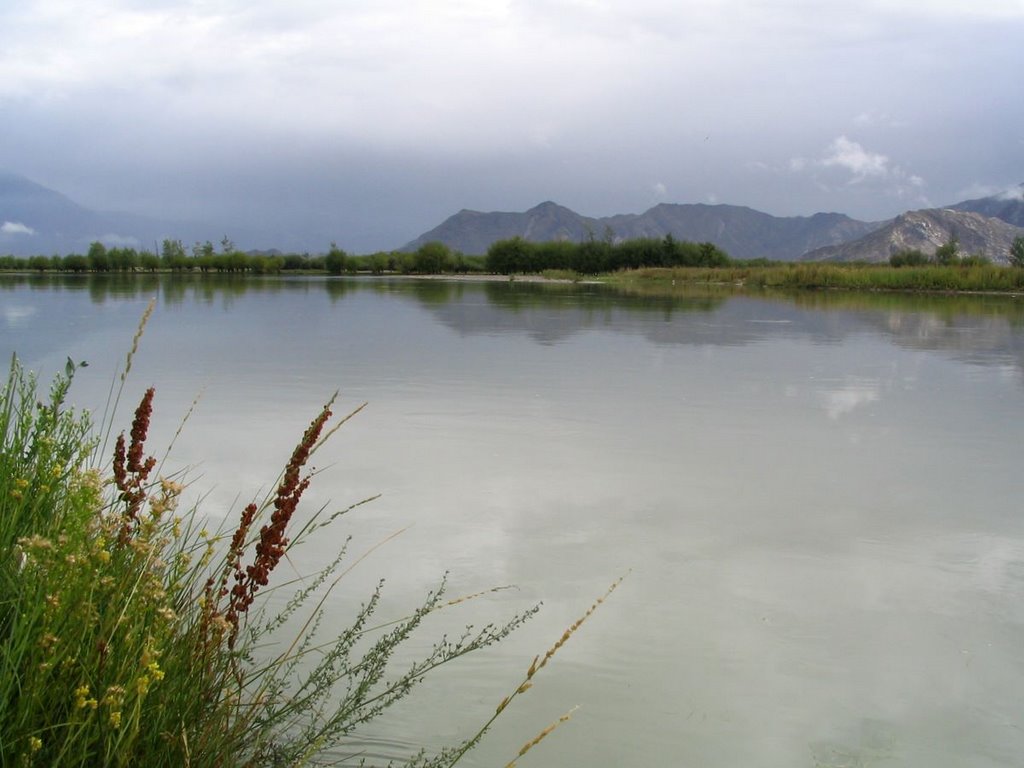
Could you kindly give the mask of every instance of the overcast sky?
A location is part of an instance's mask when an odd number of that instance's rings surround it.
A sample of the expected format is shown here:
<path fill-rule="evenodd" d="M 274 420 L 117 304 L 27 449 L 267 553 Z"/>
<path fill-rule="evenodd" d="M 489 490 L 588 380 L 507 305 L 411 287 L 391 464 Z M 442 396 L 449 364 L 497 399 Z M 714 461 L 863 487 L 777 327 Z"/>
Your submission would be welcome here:
<path fill-rule="evenodd" d="M 1024 0 L 314 0 L 1 0 L 0 5 L 0 167 L 64 192 L 88 207 L 165 216 L 213 218 L 243 247 L 267 246 L 237 235 L 252 223 L 280 230 L 302 228 L 357 252 L 398 247 L 459 210 L 524 210 L 548 198 L 589 216 L 640 212 L 659 202 L 744 204 L 779 216 L 835 211 L 870 220 L 992 193 L 1024 182 Z"/>

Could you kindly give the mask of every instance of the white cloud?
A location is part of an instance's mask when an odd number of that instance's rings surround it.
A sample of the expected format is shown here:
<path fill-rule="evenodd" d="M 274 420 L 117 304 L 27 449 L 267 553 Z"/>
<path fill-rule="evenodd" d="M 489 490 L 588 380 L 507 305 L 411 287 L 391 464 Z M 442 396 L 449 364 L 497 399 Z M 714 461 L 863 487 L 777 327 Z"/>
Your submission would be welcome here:
<path fill-rule="evenodd" d="M 35 230 L 28 226 L 19 222 L 4 221 L 4 222 L 0 227 L 0 233 L 8 235 L 31 235 L 35 234 Z"/>
<path fill-rule="evenodd" d="M 823 192 L 829 192 L 839 188 L 863 187 L 873 194 L 879 192 L 889 197 L 927 207 L 930 203 L 924 193 L 927 183 L 924 178 L 891 161 L 887 155 L 870 150 L 845 135 L 841 135 L 830 143 L 820 158 L 816 159 L 797 157 L 789 159 L 788 168 L 791 173 L 808 174 Z"/>
<path fill-rule="evenodd" d="M 1008 186 L 978 183 L 973 183 L 968 186 L 960 188 L 956 194 L 958 199 L 975 199 L 992 197 L 1007 201 L 1018 200 L 1024 200 L 1024 184 Z"/>
<path fill-rule="evenodd" d="M 844 168 L 852 173 L 854 181 L 858 181 L 871 177 L 884 177 L 890 174 L 889 158 L 884 155 L 867 151 L 858 143 L 850 140 L 844 135 L 834 140 L 827 150 L 828 154 L 821 162 L 822 166 Z"/>
<path fill-rule="evenodd" d="M 667 197 L 668 193 L 668 188 L 664 183 L 659 181 L 653 185 L 653 191 L 655 196 L 659 199 L 663 199 Z"/>
<path fill-rule="evenodd" d="M 63 189 L 107 198 L 78 200 L 93 207 L 162 215 L 170 208 L 207 215 L 203 195 L 250 216 L 271 167 L 307 180 L 313 168 L 348 198 L 323 201 L 323 210 L 343 210 L 350 197 L 374 206 L 381 158 L 396 166 L 394 186 L 418 198 L 431 198 L 432 216 L 482 204 L 482 188 L 494 208 L 552 197 L 594 213 L 637 208 L 657 194 L 696 200 L 712 188 L 724 199 L 793 214 L 819 209 L 822 189 L 833 194 L 828 207 L 862 217 L 892 215 L 891 196 L 912 196 L 924 187 L 923 169 L 933 190 L 961 187 L 961 166 L 977 156 L 972 141 L 1005 148 L 1021 111 L 1012 98 L 996 105 L 990 94 L 1012 92 L 1021 24 L 969 24 L 978 17 L 1023 15 L 1021 0 L 966 3 L 949 0 L 853 0 L 849 2 L 734 0 L 388 0 L 328 3 L 320 0 L 27 0 L 0 1 L 0 111 L 5 115 L 0 164 Z M 458 180 L 444 194 L 424 193 L 398 177 L 419 174 L 433 191 L 438 170 L 465 161 Z M 179 199 L 165 205 L 166 186 L 154 184 L 141 197 L 121 178 L 142 170 L 174 181 Z M 909 131 L 891 131 L 900 116 L 911 116 L 922 133 L 914 149 L 914 172 L 900 168 Z M 990 161 L 1002 168 L 1020 167 L 1018 148 Z M 958 99 L 933 99 L 933 84 L 942 81 Z M 987 55 L 950 59 L 950 50 L 984 50 Z M 968 173 L 985 180 L 990 168 L 974 165 Z M 237 196 L 218 191 L 245 180 Z M 989 132 L 966 120 L 982 115 Z M 381 210 L 397 207 L 380 191 Z M 350 172 L 353 156 L 366 174 Z M 984 90 L 962 86 L 985 81 Z"/>
<path fill-rule="evenodd" d="M 1024 201 L 1024 184 L 1022 184 L 1012 188 L 1004 190 L 998 194 L 999 199 L 1009 201 L 1013 200 L 1020 201 Z"/>
<path fill-rule="evenodd" d="M 6 324 L 11 327 L 22 327 L 28 325 L 28 320 L 36 314 L 37 310 L 34 306 L 9 306 L 4 306 L 3 314 Z"/>
<path fill-rule="evenodd" d="M 880 397 L 880 387 L 877 381 L 857 380 L 839 388 L 822 392 L 820 396 L 829 418 L 835 420 L 859 407 L 878 401 Z"/>

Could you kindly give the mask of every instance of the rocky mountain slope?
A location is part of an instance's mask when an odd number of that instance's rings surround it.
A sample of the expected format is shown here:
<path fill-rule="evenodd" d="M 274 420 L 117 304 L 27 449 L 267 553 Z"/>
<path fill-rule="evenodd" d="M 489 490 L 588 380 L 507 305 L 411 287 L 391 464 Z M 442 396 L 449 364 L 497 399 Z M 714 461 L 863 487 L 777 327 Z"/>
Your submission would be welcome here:
<path fill-rule="evenodd" d="M 888 224 L 862 238 L 846 243 L 812 250 L 804 255 L 803 260 L 814 261 L 848 261 L 887 262 L 891 255 L 902 250 L 917 249 L 928 255 L 934 254 L 937 248 L 949 241 L 954 234 L 959 240 L 961 252 L 965 254 L 982 254 L 997 263 L 1009 263 L 1009 250 L 1014 238 L 1024 235 L 1024 230 L 1002 220 L 967 211 L 946 208 L 921 210 L 904 213 Z"/>
<path fill-rule="evenodd" d="M 585 217 L 553 202 L 545 202 L 523 213 L 461 211 L 405 246 L 402 250 L 414 250 L 426 242 L 439 241 L 462 253 L 483 254 L 493 242 L 518 236 L 531 241 L 565 240 L 578 241 L 591 237 L 621 240 L 645 237 L 661 238 L 669 234 L 678 239 L 714 243 L 735 258 L 796 259 L 809 250 L 858 238 L 882 226 L 885 222 L 860 222 L 838 213 L 819 213 L 809 217 L 776 217 L 745 207 L 726 205 L 684 204 L 661 204 L 641 214 L 625 214 L 600 218 Z"/>
<path fill-rule="evenodd" d="M 949 207 L 958 210 L 978 213 L 984 216 L 1000 219 L 1010 224 L 1020 227 L 1024 227 L 1024 183 L 1017 188 L 998 195 L 983 198 L 964 201 Z"/>

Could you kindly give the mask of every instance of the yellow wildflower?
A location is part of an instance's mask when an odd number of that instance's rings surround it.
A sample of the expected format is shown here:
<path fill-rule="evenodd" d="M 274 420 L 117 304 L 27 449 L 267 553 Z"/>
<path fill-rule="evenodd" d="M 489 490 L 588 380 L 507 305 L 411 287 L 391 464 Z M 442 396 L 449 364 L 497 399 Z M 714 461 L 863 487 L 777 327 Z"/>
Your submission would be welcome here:
<path fill-rule="evenodd" d="M 154 661 L 147 665 L 147 670 L 152 676 L 154 680 L 158 681 L 164 679 L 164 673 L 162 669 L 160 669 L 159 664 L 155 661 Z"/>

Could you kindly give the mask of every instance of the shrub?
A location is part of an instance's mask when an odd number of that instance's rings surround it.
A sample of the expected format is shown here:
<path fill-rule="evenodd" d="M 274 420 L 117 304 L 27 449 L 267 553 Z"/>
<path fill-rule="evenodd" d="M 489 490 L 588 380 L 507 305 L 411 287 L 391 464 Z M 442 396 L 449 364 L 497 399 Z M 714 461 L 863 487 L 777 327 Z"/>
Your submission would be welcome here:
<path fill-rule="evenodd" d="M 889 262 L 892 267 L 922 266 L 929 263 L 929 257 L 918 249 L 903 249 L 895 253 L 890 256 Z"/>
<path fill-rule="evenodd" d="M 208 532 L 197 512 L 177 509 L 184 486 L 181 476 L 162 477 L 145 445 L 156 395 L 152 387 L 144 393 L 128 433 L 116 437 L 111 465 L 98 466 L 101 427 L 64 405 L 77 366 L 71 361 L 43 399 L 33 378 L 14 360 L 0 399 L 0 765 L 284 766 L 313 763 L 320 752 L 387 711 L 437 668 L 505 638 L 536 612 L 536 607 L 501 624 L 468 629 L 457 639 L 442 638 L 417 660 L 397 672 L 389 662 L 430 613 L 464 600 L 446 600 L 444 578 L 408 617 L 372 625 L 383 591 L 380 583 L 337 636 L 325 645 L 316 634 L 327 597 L 341 579 L 335 573 L 345 556 L 345 546 L 331 564 L 305 581 L 279 611 L 270 611 L 264 601 L 277 565 L 309 536 L 319 535 L 353 507 L 326 517 L 319 513 L 297 531 L 291 521 L 312 476 L 306 465 L 326 439 L 357 410 L 329 430 L 334 398 L 319 411 L 300 439 L 271 493 L 245 507 L 233 532 Z M 544 654 L 533 661 L 526 678 L 471 737 L 434 755 L 412 756 L 406 765 L 437 768 L 453 765 L 477 743 L 509 701 L 529 689 L 533 677 L 593 611 L 597 603 Z M 268 659 L 263 648 L 284 638 L 283 652 Z M 299 634 L 281 637 L 285 627 L 297 619 Z"/>

